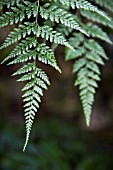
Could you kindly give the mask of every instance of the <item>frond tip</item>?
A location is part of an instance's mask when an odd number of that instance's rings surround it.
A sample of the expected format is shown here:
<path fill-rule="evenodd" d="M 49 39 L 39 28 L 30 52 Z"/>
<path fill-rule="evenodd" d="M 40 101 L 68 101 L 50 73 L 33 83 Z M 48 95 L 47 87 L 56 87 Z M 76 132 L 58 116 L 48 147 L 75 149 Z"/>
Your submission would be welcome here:
<path fill-rule="evenodd" d="M 48 78 L 45 72 L 38 68 L 34 68 L 36 69 L 32 72 L 31 71 L 32 76 L 32 80 L 31 82 L 26 84 L 23 89 L 23 91 L 25 91 L 24 95 L 22 97 L 25 99 L 23 100 L 25 103 L 24 108 L 25 116 L 26 122 L 25 120 L 26 126 L 26 139 L 23 149 L 24 152 L 25 150 L 25 149 L 28 143 L 31 130 L 34 118 L 38 108 L 39 108 L 39 104 L 41 101 L 41 96 L 43 96 L 43 91 L 41 90 L 46 89 L 47 89 L 47 86 L 50 85 L 49 79 Z M 22 76 L 21 81 L 24 81 L 23 77 Z M 25 69 L 25 67 L 21 68 L 24 69 Z"/>
<path fill-rule="evenodd" d="M 90 121 L 91 113 L 89 114 L 86 113 L 85 115 L 87 115 L 86 120 L 86 124 L 88 128 L 90 125 Z"/>
<path fill-rule="evenodd" d="M 92 107 L 94 102 L 94 95 L 98 86 L 97 81 L 100 81 L 100 70 L 98 65 L 104 65 L 104 63 L 103 59 L 107 59 L 107 57 L 105 53 L 103 48 L 93 39 L 87 39 L 80 33 L 78 34 L 73 34 L 73 35 L 69 40 L 70 44 L 76 47 L 75 52 L 73 52 L 69 49 L 66 50 L 66 60 L 70 60 L 75 59 L 75 61 L 73 65 L 73 73 L 77 73 L 77 78 L 75 81 L 75 85 L 78 86 L 79 86 L 80 95 L 80 99 L 82 104 L 84 114 L 86 122 L 86 125 L 89 126 L 90 124 L 90 119 L 92 111 Z M 97 36 L 98 38 L 98 33 Z"/>

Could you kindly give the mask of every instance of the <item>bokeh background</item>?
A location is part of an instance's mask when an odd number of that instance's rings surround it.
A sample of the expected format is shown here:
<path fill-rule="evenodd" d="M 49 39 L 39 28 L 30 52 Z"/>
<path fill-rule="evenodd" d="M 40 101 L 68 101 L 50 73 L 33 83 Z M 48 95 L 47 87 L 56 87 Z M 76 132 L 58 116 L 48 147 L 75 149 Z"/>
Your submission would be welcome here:
<path fill-rule="evenodd" d="M 45 91 L 42 103 L 34 122 L 30 139 L 28 146 L 25 152 L 22 152 L 25 136 L 25 128 L 23 110 L 22 106 L 23 106 L 21 95 L 22 95 L 21 89 L 24 84 L 16 82 L 16 77 L 11 77 L 11 75 L 18 67 L 17 65 L 11 66 L 7 66 L 6 64 L 0 65 L 0 170 L 112 170 L 113 168 L 113 47 L 107 44 L 103 44 L 110 61 L 106 61 L 106 66 L 101 68 L 102 76 L 102 80 L 99 84 L 99 87 L 95 96 L 95 101 L 92 114 L 90 127 L 86 127 L 84 117 L 77 87 L 73 86 L 76 75 L 72 74 L 72 62 L 65 62 L 64 55 L 64 48 L 62 47 L 57 48 L 55 52 L 57 60 L 62 70 L 62 74 L 59 74 L 49 67 L 45 68 L 51 80 L 51 85 L 48 91 Z M 13 28 L 8 27 L 0 30 L 0 43 L 1 45 L 8 33 Z M 4 59 L 13 47 L 12 46 L 0 52 L 0 60 Z M 109 34 L 113 42 L 113 34 L 111 31 Z"/>

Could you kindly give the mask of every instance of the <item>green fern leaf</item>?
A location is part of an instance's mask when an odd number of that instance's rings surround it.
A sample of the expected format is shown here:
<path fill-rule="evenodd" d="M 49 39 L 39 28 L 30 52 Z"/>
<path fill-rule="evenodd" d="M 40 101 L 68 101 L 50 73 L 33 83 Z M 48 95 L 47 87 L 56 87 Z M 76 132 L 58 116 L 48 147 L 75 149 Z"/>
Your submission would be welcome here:
<path fill-rule="evenodd" d="M 34 64 L 33 63 L 29 63 L 25 65 L 14 73 L 13 76 L 22 74 L 27 73 L 30 71 L 32 71 L 34 68 Z"/>
<path fill-rule="evenodd" d="M 66 54 L 66 59 L 65 57 L 66 61 L 70 60 L 75 59 L 83 55 L 83 53 L 84 55 L 86 51 L 84 47 L 80 46 L 82 47 L 77 47 L 75 51 L 74 51 L 67 49 Z"/>
<path fill-rule="evenodd" d="M 69 40 L 70 44 L 74 46 L 75 48 L 76 46 L 75 51 L 69 50 L 71 49 L 66 49 L 66 60 L 68 60 L 75 59 L 75 63 L 73 65 L 73 73 L 77 73 L 77 80 L 75 81 L 75 85 L 78 86 L 79 86 L 80 93 L 80 97 L 82 104 L 87 126 L 89 126 L 92 109 L 93 104 L 94 100 L 94 95 L 96 90 L 95 90 L 98 86 L 97 81 L 100 81 L 100 70 L 98 64 L 101 65 L 105 64 L 104 63 L 103 59 L 108 59 L 103 49 L 95 40 L 91 39 L 89 40 L 84 37 L 81 34 L 81 32 L 78 36 L 75 32 Z"/>
<path fill-rule="evenodd" d="M 28 51 L 29 47 L 30 49 L 34 47 L 36 47 L 37 41 L 36 43 L 36 38 L 34 37 L 27 37 L 26 39 L 21 41 L 12 51 L 2 62 L 3 63 L 10 59 L 17 57 L 19 54 L 19 56 L 24 54 Z"/>
<path fill-rule="evenodd" d="M 3 0 L 1 1 L 1 5 L 3 8 L 3 4 L 4 5 L 8 6 L 6 7 L 9 8 L 15 5 L 16 3 L 18 5 L 19 4 L 21 0 Z M 2 8 L 1 8 L 1 9 L 2 9 Z"/>
<path fill-rule="evenodd" d="M 112 13 L 113 11 L 113 1 L 111 0 L 94 0 L 96 3 L 103 7 L 103 6 L 110 10 Z"/>
<path fill-rule="evenodd" d="M 35 59 L 36 53 L 36 49 L 32 50 L 29 50 L 23 54 L 20 55 L 16 58 L 12 60 L 14 61 L 9 62 L 8 65 L 17 64 L 18 63 L 22 63 L 28 61 L 32 59 Z"/>
<path fill-rule="evenodd" d="M 93 52 L 89 52 L 88 54 L 88 51 L 86 55 L 87 59 L 88 59 L 93 61 L 98 64 L 103 65 L 104 65 L 104 63 L 100 56 L 97 54 Z"/>
<path fill-rule="evenodd" d="M 33 122 L 34 117 L 37 111 L 37 108 L 39 108 L 39 104 L 41 101 L 41 96 L 43 96 L 43 92 L 42 89 L 47 89 L 47 85 L 51 85 L 50 84 L 49 80 L 45 72 L 40 69 L 35 67 L 34 63 L 29 63 L 21 68 L 15 73 L 12 75 L 24 74 L 22 73 L 27 73 L 27 74 L 22 76 L 18 81 L 29 81 L 30 79 L 30 82 L 26 84 L 22 90 L 22 91 L 26 91 L 25 92 L 23 96 L 25 104 L 24 106 L 25 108 L 24 113 L 25 111 L 26 127 L 26 139 L 25 144 L 23 150 L 24 151 L 27 145 L 29 138 L 31 129 Z"/>
<path fill-rule="evenodd" d="M 53 42 L 58 44 L 65 45 L 67 47 L 72 48 L 70 49 L 75 50 L 73 48 L 67 41 L 62 34 L 58 32 L 53 30 L 53 28 L 48 27 L 50 26 L 45 25 L 41 27 L 38 27 L 38 31 L 35 26 L 34 24 L 34 27 L 32 29 L 33 33 L 36 34 L 37 37 L 42 36 L 40 37 L 47 39 L 45 40 L 50 40 L 50 42 Z"/>
<path fill-rule="evenodd" d="M 108 36 L 106 32 L 105 32 L 99 27 L 98 26 L 91 23 L 89 23 L 88 22 L 87 27 L 86 29 L 89 35 L 95 38 L 95 37 L 100 39 L 108 43 L 112 44 L 112 43 Z"/>
<path fill-rule="evenodd" d="M 14 43 L 20 40 L 21 39 L 26 37 L 26 35 L 30 35 L 32 30 L 31 26 L 32 28 L 32 24 L 28 22 L 25 22 L 25 25 L 20 25 L 20 28 L 15 28 L 14 31 L 11 32 L 8 36 L 3 44 L 0 48 L 1 49 L 5 48 Z"/>
<path fill-rule="evenodd" d="M 80 10 L 81 14 L 82 15 L 87 18 L 93 21 L 101 24 L 105 26 L 107 26 L 113 29 L 113 21 L 112 20 L 108 20 L 108 19 L 102 16 L 97 13 L 93 13 L 90 11 Z M 110 19 L 110 16 L 109 17 Z"/>
<path fill-rule="evenodd" d="M 63 5 L 70 6 L 74 9 L 76 8 L 81 9 L 85 9 L 86 10 L 95 12 L 103 16 L 109 20 L 111 19 L 108 17 L 106 13 L 100 10 L 95 6 L 90 3 L 89 1 L 85 0 L 71 0 L 73 1 L 67 0 L 60 0 L 60 1 Z"/>
<path fill-rule="evenodd" d="M 39 44 L 37 48 L 38 54 L 39 52 L 38 56 L 38 60 L 46 64 L 48 64 L 54 68 L 61 73 L 61 71 L 56 62 L 56 61 L 53 51 L 47 46 L 45 45 L 47 44 L 41 43 L 43 44 Z"/>
<path fill-rule="evenodd" d="M 109 20 L 110 20 L 110 19 L 105 12 L 104 12 L 100 10 L 95 6 L 94 6 L 89 2 L 86 0 L 77 0 L 76 2 L 75 0 L 76 6 L 78 9 L 83 9 L 95 12 L 103 16 Z"/>
<path fill-rule="evenodd" d="M 107 60 L 108 58 L 104 50 L 101 45 L 96 42 L 95 40 L 91 39 L 89 40 L 88 40 L 84 42 L 84 46 L 91 51 L 95 53 L 96 53 L 102 57 Z"/>
<path fill-rule="evenodd" d="M 66 11 L 63 10 L 65 9 L 58 9 L 58 8 L 57 6 L 53 6 L 48 9 L 46 9 L 42 7 L 40 7 L 40 13 L 42 17 L 43 18 L 47 19 L 49 18 L 53 23 L 54 21 L 58 23 L 60 22 L 66 26 L 67 26 L 80 31 L 81 32 L 87 35 L 88 37 L 88 34 L 82 29 L 74 18 L 72 14 L 71 14 Z"/>

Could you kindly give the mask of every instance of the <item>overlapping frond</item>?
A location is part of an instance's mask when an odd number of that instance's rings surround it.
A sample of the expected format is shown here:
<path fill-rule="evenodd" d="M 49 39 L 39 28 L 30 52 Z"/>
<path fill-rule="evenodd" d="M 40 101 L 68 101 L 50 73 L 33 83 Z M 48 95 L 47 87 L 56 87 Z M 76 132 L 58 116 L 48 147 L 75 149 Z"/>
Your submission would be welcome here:
<path fill-rule="evenodd" d="M 104 65 L 104 63 L 103 59 L 108 59 L 103 48 L 102 47 L 95 39 L 99 39 L 108 43 L 112 44 L 112 43 L 107 33 L 99 26 L 93 23 L 89 22 L 87 22 L 85 28 L 84 28 L 89 35 L 94 38 L 94 39 L 88 39 L 81 34 L 79 34 L 73 33 L 72 37 L 70 37 L 70 44 L 77 50 L 73 51 L 69 49 L 66 49 L 66 60 L 75 60 L 75 62 L 73 65 L 73 72 L 78 74 L 77 75 L 77 79 L 74 84 L 79 86 L 80 93 L 80 97 L 82 104 L 84 113 L 86 118 L 86 122 L 89 127 L 91 113 L 92 111 L 92 106 L 94 101 L 94 97 L 95 91 L 98 86 L 97 81 L 101 80 L 100 79 L 100 72 L 99 65 Z M 85 17 L 97 23 L 107 26 L 112 29 L 113 29 L 113 25 L 112 20 L 108 20 L 111 18 L 103 12 L 103 14 L 100 12 L 93 6 L 88 2 L 83 0 L 79 0 L 75 2 L 75 7 L 73 6 L 74 10 L 76 7 L 80 9 L 80 14 Z M 106 7 L 110 10 L 109 5 L 113 5 L 112 4 L 111 0 L 109 0 L 109 4 L 107 5 L 107 1 L 95 0 L 99 5 Z M 90 12 L 95 10 L 95 13 Z"/>
<path fill-rule="evenodd" d="M 79 34 L 80 35 L 74 34 L 72 38 L 71 39 L 70 37 L 70 41 L 76 48 L 75 52 L 73 52 L 69 49 L 67 49 L 66 56 L 66 60 L 75 59 L 75 63 L 73 65 L 73 73 L 77 73 L 77 79 L 74 84 L 79 86 L 80 93 L 80 97 L 82 104 L 84 112 L 86 118 L 86 122 L 89 127 L 90 120 L 90 116 L 92 111 L 92 107 L 94 100 L 95 89 L 98 87 L 97 82 L 98 81 L 100 80 L 100 72 L 99 65 L 104 65 L 104 63 L 103 59 L 107 59 L 107 57 L 103 49 L 95 40 L 91 39 L 90 40 L 83 38 L 83 35 Z M 73 41 L 72 43 L 72 39 L 73 37 L 75 40 L 75 44 Z M 78 37 L 81 37 L 81 39 L 79 38 L 78 40 Z"/>
<path fill-rule="evenodd" d="M 73 73 L 77 73 L 77 79 L 74 84 L 79 86 L 80 93 L 80 97 L 82 104 L 86 120 L 87 125 L 89 126 L 91 113 L 92 111 L 92 107 L 94 100 L 94 96 L 95 90 L 98 86 L 97 81 L 101 80 L 100 79 L 100 72 L 99 65 L 104 65 L 104 63 L 103 59 L 108 59 L 103 48 L 102 47 L 96 40 L 90 38 L 89 40 L 81 34 L 79 34 L 73 33 L 72 37 L 70 37 L 70 44 L 77 50 L 73 51 L 69 49 L 66 49 L 66 60 L 75 60 L 75 62 L 73 65 Z M 71 5 L 74 10 L 76 7 L 80 9 L 80 14 L 85 17 L 96 22 L 105 26 L 107 26 L 113 29 L 113 21 L 109 19 L 108 15 L 104 15 L 101 13 L 93 6 L 88 2 L 83 0 L 77 0 L 74 5 L 69 3 L 66 5 Z M 100 26 L 93 24 L 95 23 L 88 22 L 86 25 L 85 29 L 86 31 L 90 36 L 91 37 L 99 39 L 109 43 L 112 44 L 112 43 L 107 34 L 107 33 L 100 28 Z M 100 0 L 94 0 L 102 6 L 106 7 L 110 9 L 106 2 L 104 0 L 104 2 Z M 66 0 L 63 0 L 63 3 L 66 4 Z M 91 11 L 95 11 L 97 13 L 92 13 Z M 111 1 L 108 2 L 112 5 Z"/>

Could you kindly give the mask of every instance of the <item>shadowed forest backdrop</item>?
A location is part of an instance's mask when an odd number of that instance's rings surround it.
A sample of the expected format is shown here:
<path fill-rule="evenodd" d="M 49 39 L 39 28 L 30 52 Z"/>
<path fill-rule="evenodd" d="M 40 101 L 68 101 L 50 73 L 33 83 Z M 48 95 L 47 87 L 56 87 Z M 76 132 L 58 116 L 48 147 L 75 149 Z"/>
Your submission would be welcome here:
<path fill-rule="evenodd" d="M 64 55 L 64 47 L 58 47 L 55 51 L 57 60 L 62 70 L 62 74 L 57 73 L 51 68 L 49 66 L 45 68 L 47 72 L 50 76 L 51 84 L 48 91 L 45 91 L 41 106 L 37 114 L 33 125 L 33 129 L 30 142 L 29 142 L 27 150 L 23 154 L 22 149 L 25 137 L 24 133 L 25 127 L 24 128 L 23 104 L 21 98 L 22 95 L 21 90 L 23 83 L 18 84 L 15 77 L 10 76 L 17 68 L 19 66 L 7 66 L 4 64 L 0 66 L 0 169 L 3 170 L 70 170 L 109 170 L 113 169 L 113 46 L 107 44 L 103 44 L 110 61 L 106 61 L 106 66 L 101 68 L 102 76 L 102 80 L 99 84 L 99 87 L 95 96 L 95 102 L 91 120 L 90 127 L 87 128 L 82 113 L 81 103 L 79 99 L 78 88 L 73 86 L 75 78 L 75 76 L 72 72 L 72 62 L 65 62 Z M 0 44 L 2 44 L 7 35 L 10 31 L 13 28 L 9 26 L 0 30 Z M 11 47 L 0 51 L 0 60 L 2 61 L 10 51 L 13 48 Z M 109 35 L 113 43 L 113 33 L 110 29 Z"/>

